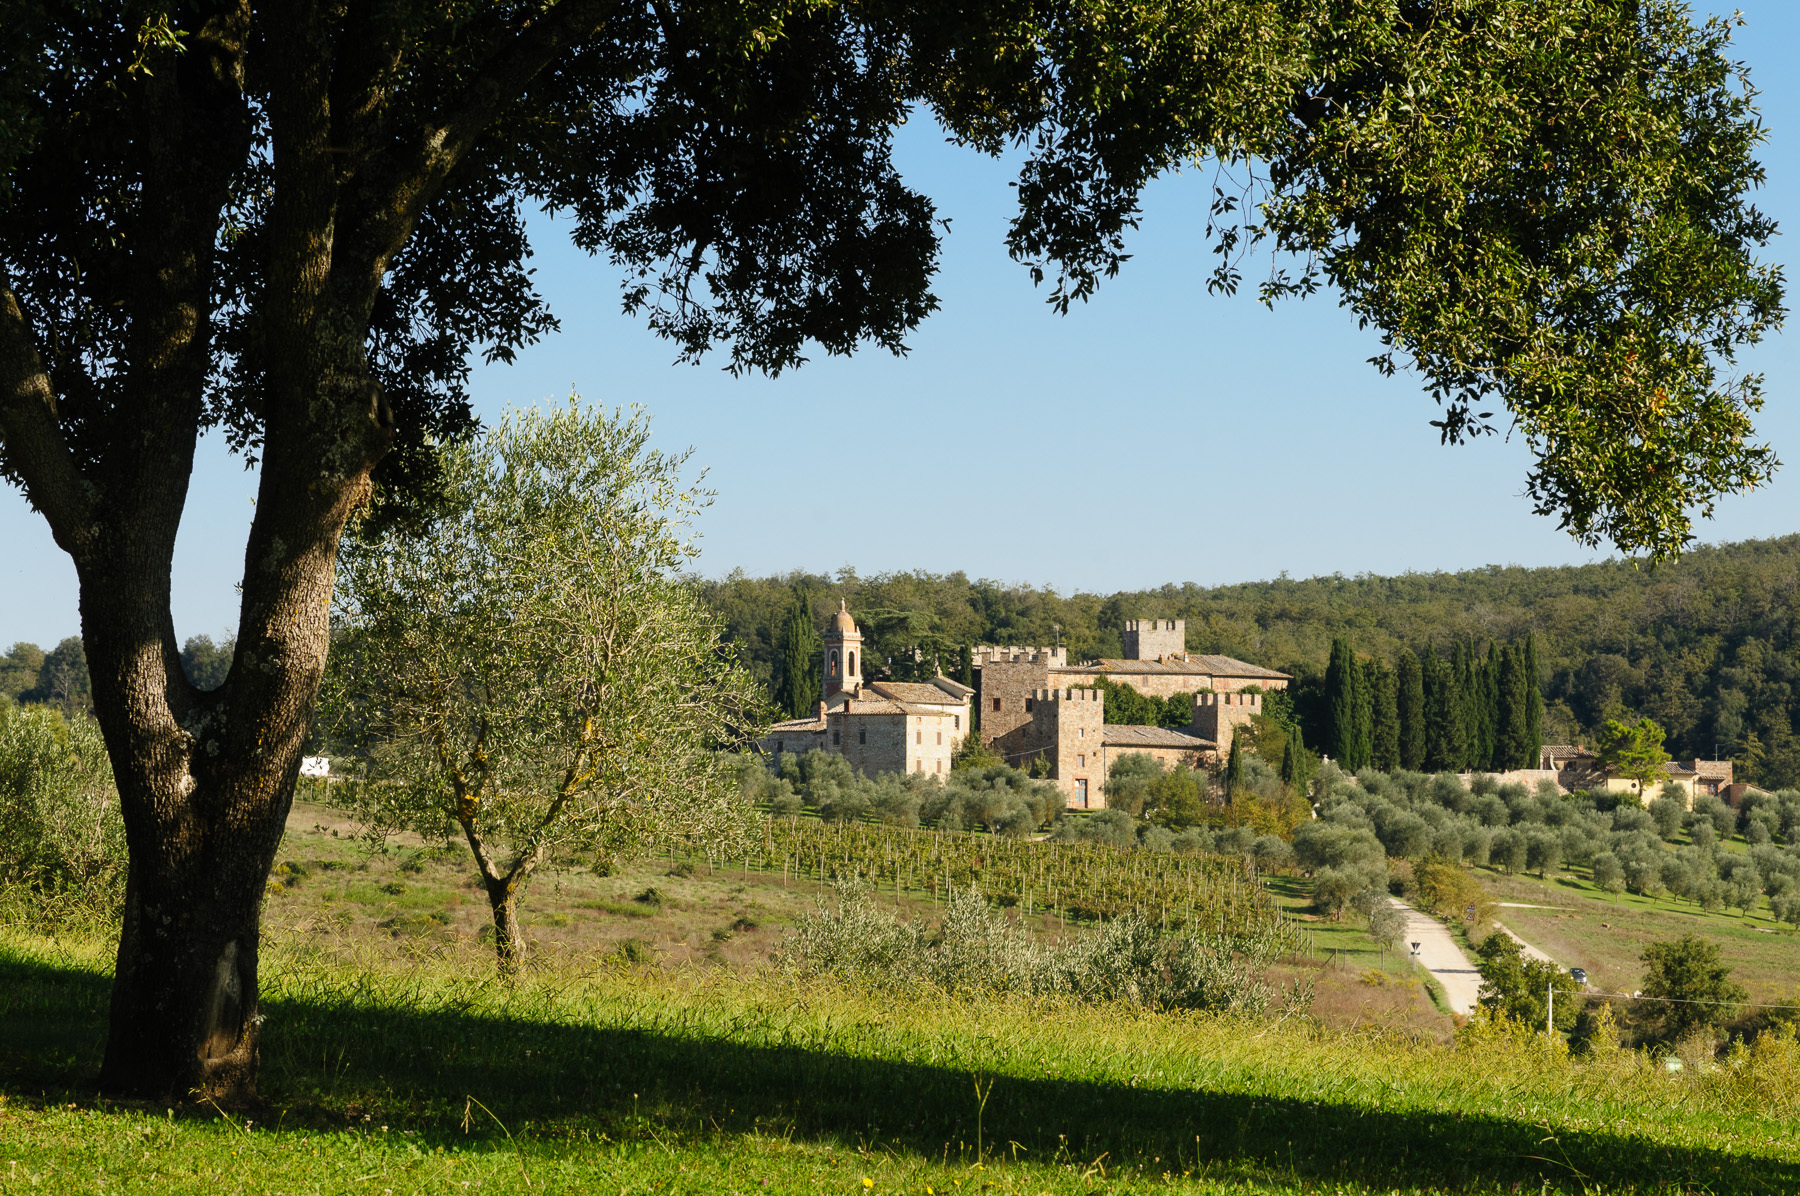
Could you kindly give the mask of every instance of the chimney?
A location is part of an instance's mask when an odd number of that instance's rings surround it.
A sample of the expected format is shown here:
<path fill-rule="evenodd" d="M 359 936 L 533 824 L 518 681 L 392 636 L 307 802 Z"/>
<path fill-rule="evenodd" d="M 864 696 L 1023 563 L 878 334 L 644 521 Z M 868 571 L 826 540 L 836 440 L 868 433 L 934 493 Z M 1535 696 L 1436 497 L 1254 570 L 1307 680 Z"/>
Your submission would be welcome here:
<path fill-rule="evenodd" d="M 817 704 L 817 712 L 816 716 L 820 721 L 824 721 L 826 717 L 826 703 L 821 699 Z"/>

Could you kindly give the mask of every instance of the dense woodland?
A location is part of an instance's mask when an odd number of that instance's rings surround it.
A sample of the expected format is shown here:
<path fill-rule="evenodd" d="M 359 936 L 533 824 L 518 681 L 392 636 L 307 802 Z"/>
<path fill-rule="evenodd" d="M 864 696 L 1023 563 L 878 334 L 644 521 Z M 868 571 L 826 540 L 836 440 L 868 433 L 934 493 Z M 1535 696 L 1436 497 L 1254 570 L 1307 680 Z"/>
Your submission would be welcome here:
<path fill-rule="evenodd" d="M 954 676 L 964 645 L 1065 645 L 1072 660 L 1121 655 L 1121 624 L 1129 617 L 1183 617 L 1190 651 L 1226 654 L 1296 675 L 1296 708 L 1309 747 L 1326 745 L 1325 676 L 1334 640 L 1343 639 L 1357 655 L 1393 664 L 1407 651 L 1447 658 L 1535 640 L 1544 742 L 1592 742 L 1605 719 L 1637 714 L 1655 718 L 1668 732 L 1668 750 L 1677 757 L 1728 755 L 1738 761 L 1740 777 L 1773 787 L 1800 786 L 1800 739 L 1795 735 L 1800 659 L 1795 610 L 1800 594 L 1799 536 L 1695 549 L 1677 563 L 1652 569 L 1625 560 L 1555 568 L 1490 567 L 1462 572 L 1276 580 L 1217 587 L 1172 584 L 1151 591 L 1070 594 L 949 574 L 822 575 L 803 573 L 753 578 L 740 573 L 701 583 L 747 663 L 773 687 L 781 675 L 782 650 L 797 592 L 803 592 L 819 629 L 844 599 L 867 635 L 865 673 L 906 678 L 939 663 Z"/>

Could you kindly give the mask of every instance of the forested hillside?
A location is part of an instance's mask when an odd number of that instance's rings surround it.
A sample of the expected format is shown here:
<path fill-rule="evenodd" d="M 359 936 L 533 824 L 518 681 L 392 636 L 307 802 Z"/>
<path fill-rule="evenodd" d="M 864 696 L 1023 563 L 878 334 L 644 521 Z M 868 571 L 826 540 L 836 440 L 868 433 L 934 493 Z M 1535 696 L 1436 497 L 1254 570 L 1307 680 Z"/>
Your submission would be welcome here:
<path fill-rule="evenodd" d="M 1318 699 L 1333 639 L 1344 638 L 1355 652 L 1392 663 L 1403 649 L 1451 654 L 1459 643 L 1484 651 L 1491 642 L 1512 643 L 1535 631 L 1545 741 L 1588 741 L 1605 718 L 1634 713 L 1654 717 L 1669 731 L 1668 748 L 1676 756 L 1727 754 L 1739 761 L 1739 776 L 1773 786 L 1800 785 L 1800 740 L 1795 736 L 1800 659 L 1795 607 L 1800 598 L 1799 536 L 1695 549 L 1678 563 L 1653 570 L 1622 561 L 1554 568 L 1491 567 L 1463 572 L 1276 580 L 1208 588 L 1189 583 L 1136 592 L 1070 594 L 969 578 L 964 574 L 810 575 L 752 578 L 739 573 L 702 585 L 749 665 L 773 685 L 796 590 L 804 590 L 818 627 L 843 598 L 869 637 L 866 660 L 906 676 L 939 659 L 953 673 L 962 646 L 981 642 L 1019 645 L 1063 643 L 1073 659 L 1121 654 L 1120 626 L 1129 617 L 1183 617 L 1189 651 L 1222 653 L 1296 674 L 1309 745 L 1320 746 L 1323 724 Z"/>

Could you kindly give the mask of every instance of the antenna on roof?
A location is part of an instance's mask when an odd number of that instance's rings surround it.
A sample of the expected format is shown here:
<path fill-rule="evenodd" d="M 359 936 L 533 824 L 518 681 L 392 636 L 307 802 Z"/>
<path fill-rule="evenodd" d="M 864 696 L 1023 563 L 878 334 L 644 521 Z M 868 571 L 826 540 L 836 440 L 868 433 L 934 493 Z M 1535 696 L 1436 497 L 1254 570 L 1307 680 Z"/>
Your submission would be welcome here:
<path fill-rule="evenodd" d="M 1055 647 L 1060 649 L 1060 624 L 1053 623 L 1053 630 L 1055 634 Z"/>

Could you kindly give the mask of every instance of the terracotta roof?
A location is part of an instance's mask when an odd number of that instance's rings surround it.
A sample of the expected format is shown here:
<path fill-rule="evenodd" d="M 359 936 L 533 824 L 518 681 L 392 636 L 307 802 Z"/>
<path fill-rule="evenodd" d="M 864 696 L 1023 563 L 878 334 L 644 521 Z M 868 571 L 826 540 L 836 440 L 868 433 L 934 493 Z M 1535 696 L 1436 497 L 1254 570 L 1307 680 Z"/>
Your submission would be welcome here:
<path fill-rule="evenodd" d="M 1664 770 L 1670 774 L 1679 775 L 1683 774 L 1694 775 L 1695 771 L 1692 767 L 1680 761 L 1671 760 L 1664 763 Z"/>
<path fill-rule="evenodd" d="M 840 634 L 854 634 L 857 630 L 853 617 L 848 614 L 844 600 L 840 598 L 840 610 L 833 619 L 836 632 Z"/>
<path fill-rule="evenodd" d="M 815 733 L 822 733 L 826 728 L 825 722 L 816 718 L 802 718 L 782 721 L 775 724 L 769 729 L 768 735 L 782 734 Z"/>
<path fill-rule="evenodd" d="M 1077 666 L 1064 667 L 1055 671 L 1092 675 L 1118 673 L 1222 676 L 1236 678 L 1260 678 L 1290 680 L 1289 675 L 1225 656 L 1198 654 L 1182 659 L 1155 660 L 1103 658 Z"/>
<path fill-rule="evenodd" d="M 1702 777 L 1723 779 L 1731 775 L 1732 769 L 1732 762 L 1728 760 L 1694 760 L 1693 764 L 1697 774 Z"/>
<path fill-rule="evenodd" d="M 840 692 L 828 704 L 828 713 L 840 715 L 847 713 L 852 717 L 863 715 L 904 713 L 905 709 L 902 703 L 880 696 L 869 696 L 870 690 L 866 687 L 862 697 Z M 844 709 L 849 704 L 849 711 Z"/>
<path fill-rule="evenodd" d="M 1109 747 L 1165 748 L 1197 751 L 1216 747 L 1215 741 L 1199 738 L 1176 730 L 1149 726 L 1107 724 L 1103 728 L 1102 742 Z"/>
<path fill-rule="evenodd" d="M 943 688 L 937 683 L 914 683 L 882 681 L 869 683 L 865 688 L 882 696 L 906 703 L 945 705 L 960 705 L 965 696 L 972 692 L 945 678 L 940 678 L 941 684 L 956 687 L 961 693 L 953 693 Z"/>

